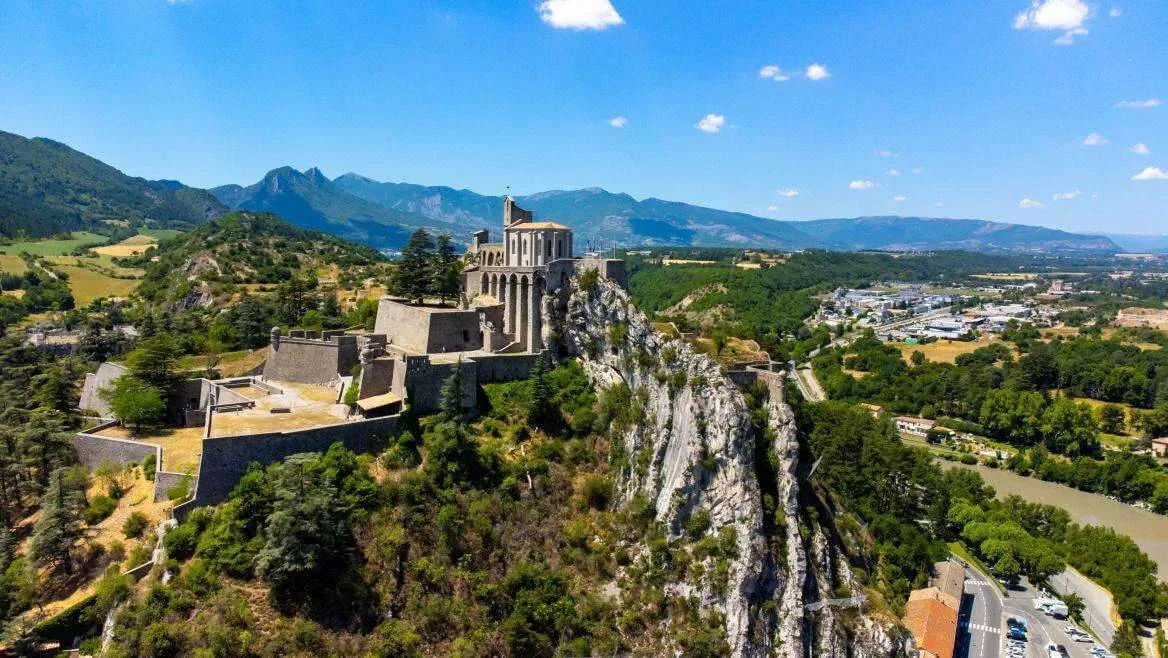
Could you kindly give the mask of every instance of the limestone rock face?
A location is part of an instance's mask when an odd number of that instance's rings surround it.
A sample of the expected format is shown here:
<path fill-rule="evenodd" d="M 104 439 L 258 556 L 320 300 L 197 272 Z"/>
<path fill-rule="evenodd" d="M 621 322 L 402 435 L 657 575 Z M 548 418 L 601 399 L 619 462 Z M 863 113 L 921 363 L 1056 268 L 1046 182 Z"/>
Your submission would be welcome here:
<path fill-rule="evenodd" d="M 846 565 L 817 529 L 807 541 L 800 541 L 799 445 L 792 410 L 783 402 L 781 373 L 765 373 L 764 382 L 770 390 L 769 420 L 776 439 L 773 448 L 780 462 L 776 485 L 787 538 L 784 555 L 768 546 L 764 528 L 762 497 L 755 461 L 757 437 L 742 393 L 715 362 L 680 340 L 671 340 L 654 330 L 647 317 L 634 306 L 623 289 L 603 279 L 588 291 L 572 287 L 542 305 L 545 342 L 563 353 L 578 356 L 594 386 L 601 390 L 624 383 L 645 413 L 621 438 L 634 466 L 624 473 L 619 494 L 624 502 L 641 493 L 654 502 L 656 515 L 675 539 L 684 533 L 683 523 L 700 509 L 709 515 L 712 535 L 733 527 L 737 548 L 725 587 L 683 582 L 671 584 L 670 591 L 697 597 L 705 608 L 721 612 L 733 656 L 803 656 L 808 648 L 824 656 L 896 656 L 893 642 L 879 625 L 862 622 L 856 633 L 828 609 L 805 616 L 803 605 L 832 595 L 832 578 L 854 584 Z"/>

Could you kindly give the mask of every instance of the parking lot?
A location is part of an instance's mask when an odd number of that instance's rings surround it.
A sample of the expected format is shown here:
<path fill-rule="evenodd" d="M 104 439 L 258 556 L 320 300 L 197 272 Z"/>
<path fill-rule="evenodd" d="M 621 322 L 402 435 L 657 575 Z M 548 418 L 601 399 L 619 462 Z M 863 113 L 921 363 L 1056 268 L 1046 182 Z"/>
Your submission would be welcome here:
<path fill-rule="evenodd" d="M 1008 588 L 1005 595 L 986 576 L 970 564 L 968 568 L 959 620 L 957 655 L 966 658 L 989 658 L 994 655 L 1009 658 L 1055 658 L 1048 653 L 1048 645 L 1063 646 L 1066 658 L 1101 658 L 1111 655 L 1091 653 L 1107 650 L 1085 633 L 1072 633 L 1069 629 L 1081 630 L 1069 619 L 1058 619 L 1035 608 L 1035 599 L 1045 598 L 1024 580 Z M 1025 643 L 1010 640 L 1011 627 L 1006 621 L 1012 618 L 1025 625 Z"/>

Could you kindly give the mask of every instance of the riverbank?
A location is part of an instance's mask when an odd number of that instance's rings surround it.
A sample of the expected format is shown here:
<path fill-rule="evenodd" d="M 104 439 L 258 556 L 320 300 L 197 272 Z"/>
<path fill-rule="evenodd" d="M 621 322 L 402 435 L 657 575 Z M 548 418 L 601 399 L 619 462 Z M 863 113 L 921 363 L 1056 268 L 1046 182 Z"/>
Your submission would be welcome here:
<path fill-rule="evenodd" d="M 1158 566 L 1158 577 L 1161 582 L 1168 582 L 1168 517 L 1066 486 L 1033 478 L 1025 477 L 1003 469 L 994 469 L 978 465 L 970 465 L 938 459 L 937 463 L 944 469 L 965 468 L 978 472 L 987 483 L 993 487 L 1000 499 L 1012 494 L 1021 496 L 1030 502 L 1053 505 L 1066 510 L 1073 521 L 1082 525 L 1094 525 L 1111 528 L 1117 532 L 1129 536 Z"/>

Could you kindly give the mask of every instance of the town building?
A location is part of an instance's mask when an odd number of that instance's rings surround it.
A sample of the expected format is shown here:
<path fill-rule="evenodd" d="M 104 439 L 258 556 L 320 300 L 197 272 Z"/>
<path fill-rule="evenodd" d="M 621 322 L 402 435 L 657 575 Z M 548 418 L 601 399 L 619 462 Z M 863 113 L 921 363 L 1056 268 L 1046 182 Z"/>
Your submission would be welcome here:
<path fill-rule="evenodd" d="M 929 587 L 912 591 L 905 606 L 904 624 L 912 632 L 916 645 L 917 655 L 924 658 L 953 658 L 956 646 L 959 613 L 964 592 L 965 568 L 951 560 L 933 564 Z"/>
<path fill-rule="evenodd" d="M 895 419 L 895 423 L 898 431 L 908 434 L 921 437 L 925 437 L 936 425 L 935 421 L 916 417 L 900 416 Z"/>

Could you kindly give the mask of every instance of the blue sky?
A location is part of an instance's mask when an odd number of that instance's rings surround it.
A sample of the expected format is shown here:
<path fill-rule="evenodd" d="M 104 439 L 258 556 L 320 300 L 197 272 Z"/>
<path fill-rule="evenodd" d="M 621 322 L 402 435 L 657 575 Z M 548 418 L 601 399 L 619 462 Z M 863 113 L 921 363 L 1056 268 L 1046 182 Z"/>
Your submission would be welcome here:
<path fill-rule="evenodd" d="M 787 219 L 889 214 L 982 218 L 1092 231 L 1168 233 L 1168 4 L 1160 0 L 1022 0 L 718 1 L 599 0 L 357 1 L 105 0 L 98 2 L 7 0 L 0 5 L 0 130 L 58 139 L 137 176 L 175 178 L 196 186 L 254 182 L 276 166 L 319 167 L 332 177 L 352 170 L 382 180 L 451 185 L 491 194 L 598 186 L 643 198 L 653 196 Z"/>

